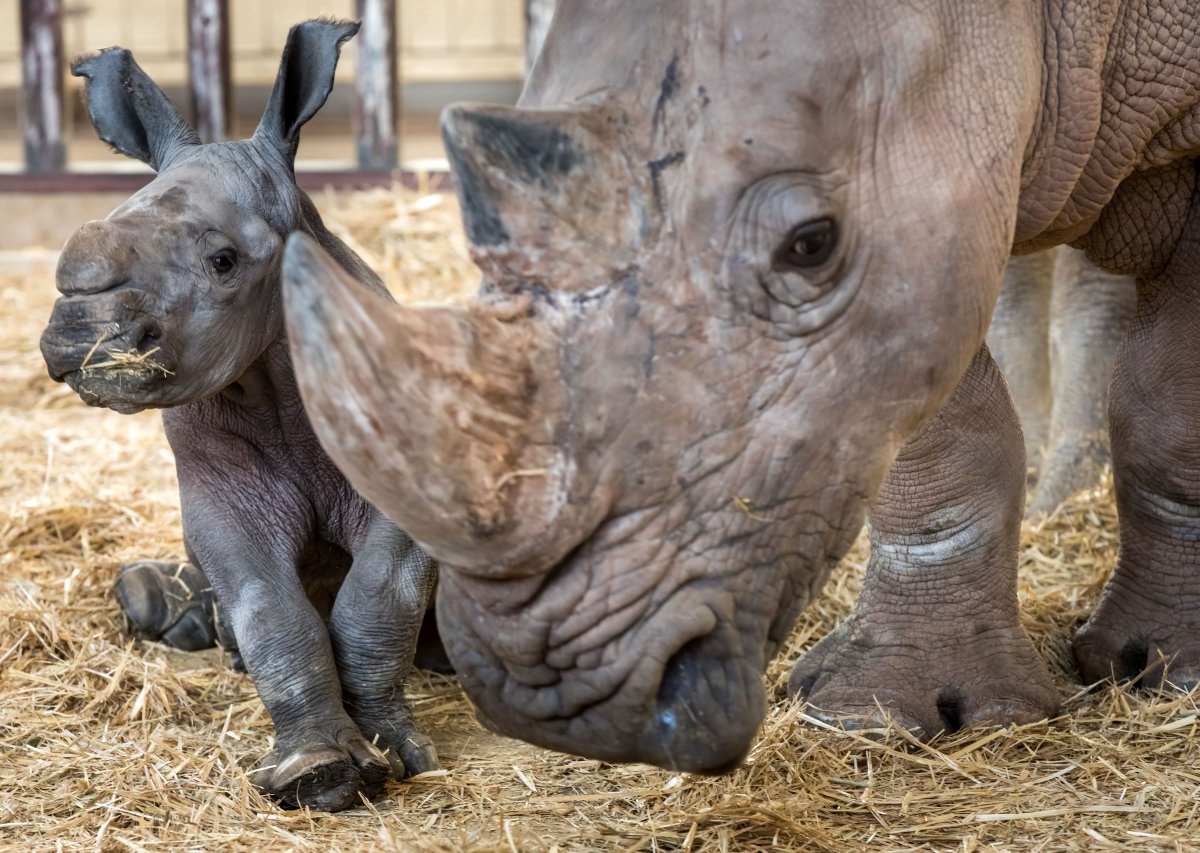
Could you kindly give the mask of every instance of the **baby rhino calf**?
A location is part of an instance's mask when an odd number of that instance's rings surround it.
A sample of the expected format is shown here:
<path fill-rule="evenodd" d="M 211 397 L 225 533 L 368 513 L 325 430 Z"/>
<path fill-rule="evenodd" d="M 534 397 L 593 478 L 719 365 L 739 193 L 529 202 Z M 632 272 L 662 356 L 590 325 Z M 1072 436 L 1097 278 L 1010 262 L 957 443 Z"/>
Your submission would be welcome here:
<path fill-rule="evenodd" d="M 171 587 L 197 592 L 211 583 L 238 649 L 276 728 L 276 747 L 255 781 L 285 805 L 340 810 L 381 789 L 386 779 L 436 768 L 434 746 L 414 726 L 403 690 L 437 569 L 406 535 L 355 492 L 319 445 L 300 402 L 285 335 L 280 286 L 281 255 L 286 235 L 298 230 L 316 239 L 363 286 L 384 295 L 380 280 L 323 225 L 311 201 L 295 184 L 294 163 L 301 128 L 323 105 L 331 89 L 341 44 L 357 32 L 357 24 L 310 20 L 291 29 L 268 107 L 252 139 L 205 145 L 126 50 L 113 48 L 78 62 L 72 72 L 85 78 L 88 110 L 100 137 L 118 151 L 146 162 L 158 172 L 154 180 L 103 220 L 84 225 L 64 247 L 56 277 L 61 293 L 40 344 L 52 378 L 67 382 L 85 402 L 127 413 L 159 407 L 176 458 L 188 565 L 143 563 L 123 576 L 118 592 L 132 622 L 186 648 L 211 628 L 211 615 L 191 610 L 182 620 Z"/>

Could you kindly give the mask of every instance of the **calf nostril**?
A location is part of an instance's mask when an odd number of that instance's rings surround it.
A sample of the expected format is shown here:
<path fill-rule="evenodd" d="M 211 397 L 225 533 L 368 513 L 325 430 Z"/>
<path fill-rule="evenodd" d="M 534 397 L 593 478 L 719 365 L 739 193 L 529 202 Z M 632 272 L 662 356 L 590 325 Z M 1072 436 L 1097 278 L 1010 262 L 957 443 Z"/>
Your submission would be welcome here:
<path fill-rule="evenodd" d="M 142 326 L 142 332 L 137 344 L 137 350 L 143 351 L 156 345 L 161 337 L 161 328 L 156 321 L 143 321 Z"/>

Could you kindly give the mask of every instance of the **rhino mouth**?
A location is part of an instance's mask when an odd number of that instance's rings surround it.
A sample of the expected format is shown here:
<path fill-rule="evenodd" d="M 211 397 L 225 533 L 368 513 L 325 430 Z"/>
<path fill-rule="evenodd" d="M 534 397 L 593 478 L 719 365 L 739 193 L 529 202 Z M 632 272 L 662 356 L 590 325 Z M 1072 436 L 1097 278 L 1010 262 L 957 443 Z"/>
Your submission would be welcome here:
<path fill-rule="evenodd" d="M 767 709 L 761 674 L 763 651 L 755 641 L 709 603 L 706 591 L 685 587 L 655 612 L 630 624 L 607 628 L 596 625 L 585 633 L 612 632 L 612 636 L 589 650 L 545 647 L 537 663 L 512 652 L 510 640 L 520 647 L 532 639 L 513 626 L 496 624 L 462 595 L 462 577 L 449 571 L 438 595 L 438 616 L 447 650 L 482 723 L 492 731 L 547 747 L 606 761 L 644 761 L 667 769 L 711 775 L 726 773 L 739 766 L 750 748 Z"/>

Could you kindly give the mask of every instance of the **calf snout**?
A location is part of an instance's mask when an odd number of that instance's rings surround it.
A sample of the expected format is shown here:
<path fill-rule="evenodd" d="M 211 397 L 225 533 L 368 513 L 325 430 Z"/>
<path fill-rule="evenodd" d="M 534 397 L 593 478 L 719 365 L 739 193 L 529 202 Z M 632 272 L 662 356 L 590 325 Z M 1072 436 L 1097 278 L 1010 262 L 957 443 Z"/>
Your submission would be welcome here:
<path fill-rule="evenodd" d="M 128 280 L 127 270 L 136 254 L 136 248 L 120 234 L 109 221 L 100 220 L 86 223 L 69 238 L 61 253 L 56 273 L 56 283 L 59 291 L 68 296 L 80 296 L 100 293 L 116 288 Z"/>
<path fill-rule="evenodd" d="M 67 374 L 110 359 L 112 353 L 132 354 L 145 353 L 159 346 L 161 331 L 157 319 L 144 315 L 121 321 L 80 320 L 69 316 L 59 316 L 64 313 L 69 315 L 71 303 L 62 300 L 41 338 L 40 345 L 51 379 L 62 382 Z"/>

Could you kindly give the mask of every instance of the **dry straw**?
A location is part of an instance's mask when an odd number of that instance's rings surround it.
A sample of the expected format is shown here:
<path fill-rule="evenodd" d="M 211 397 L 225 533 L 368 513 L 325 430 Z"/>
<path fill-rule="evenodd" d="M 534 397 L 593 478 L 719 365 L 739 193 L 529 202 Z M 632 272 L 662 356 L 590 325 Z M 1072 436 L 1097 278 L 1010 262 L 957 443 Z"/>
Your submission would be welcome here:
<path fill-rule="evenodd" d="M 338 816 L 278 811 L 248 785 L 244 771 L 268 751 L 271 725 L 247 677 L 231 672 L 217 653 L 180 654 L 127 639 L 109 590 L 122 561 L 180 554 L 179 516 L 171 458 L 154 413 L 128 417 L 85 407 L 65 389 L 48 383 L 36 343 L 53 297 L 51 275 L 45 270 L 0 280 L 0 725 L 0 848 L 117 850 L 730 850 L 1005 850 L 1200 849 L 1200 714 L 1191 698 L 1105 687 L 1089 694 L 1076 686 L 1066 641 L 1094 603 L 1116 556 L 1115 516 L 1108 487 L 1081 496 L 1053 518 L 1025 529 L 1021 554 L 1021 600 L 1027 628 L 1057 674 L 1065 705 L 1062 718 L 1024 728 L 969 731 L 922 746 L 894 730 L 882 739 L 815 726 L 783 693 L 790 661 L 850 610 L 865 558 L 861 544 L 839 569 L 766 676 L 774 706 L 745 768 L 715 780 L 562 756 L 484 733 L 453 680 L 421 675 L 411 687 L 417 718 L 438 745 L 446 769 L 414 782 L 391 784 L 384 799 Z M 425 298 L 466 293 L 473 283 L 451 197 L 377 191 L 322 200 L 326 216 L 405 298 Z"/>

